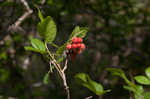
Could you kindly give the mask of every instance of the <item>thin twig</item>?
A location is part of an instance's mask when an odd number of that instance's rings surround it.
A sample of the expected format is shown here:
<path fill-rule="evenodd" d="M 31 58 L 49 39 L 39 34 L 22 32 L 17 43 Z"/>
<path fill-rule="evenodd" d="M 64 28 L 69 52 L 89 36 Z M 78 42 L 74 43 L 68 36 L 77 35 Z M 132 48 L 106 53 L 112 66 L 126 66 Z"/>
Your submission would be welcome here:
<path fill-rule="evenodd" d="M 92 96 L 88 96 L 90 97 L 86 97 L 85 99 L 92 99 L 94 97 Z"/>
<path fill-rule="evenodd" d="M 64 84 L 64 85 L 67 95 L 67 99 L 70 99 L 70 93 L 69 88 L 66 81 L 66 77 L 64 72 L 62 72 L 63 74 L 63 79 L 62 77 Z"/>
<path fill-rule="evenodd" d="M 27 10 L 14 24 L 9 27 L 9 29 L 15 30 L 18 29 L 22 30 L 22 27 L 21 29 L 20 25 L 33 11 L 32 8 L 31 10 L 26 0 L 20 0 L 23 4 L 24 5 L 26 10 Z"/>
<path fill-rule="evenodd" d="M 56 61 L 49 50 L 47 44 L 45 42 L 45 46 L 49 55 L 52 60 L 52 63 L 57 66 L 59 71 L 61 71 L 62 70 L 60 65 L 59 64 L 58 65 Z"/>
<path fill-rule="evenodd" d="M 53 72 L 52 65 L 51 66 L 52 62 L 51 61 L 49 62 L 51 74 Z"/>
<path fill-rule="evenodd" d="M 66 78 L 65 71 L 67 68 L 67 66 L 68 60 L 66 59 L 65 65 L 63 69 L 61 68 L 60 64 L 57 63 L 57 62 L 49 50 L 46 43 L 45 42 L 45 46 L 50 57 L 50 61 L 52 61 L 49 63 L 52 63 L 59 73 L 59 74 L 61 77 L 63 81 L 64 86 L 67 94 L 67 99 L 70 99 L 70 93 L 69 88 L 67 84 Z"/>
<path fill-rule="evenodd" d="M 67 68 L 68 59 L 66 59 L 65 64 L 65 65 L 62 71 L 63 71 L 64 73 Z"/>
<path fill-rule="evenodd" d="M 57 63 L 56 64 L 55 60 L 49 50 L 46 43 L 45 42 L 45 46 L 49 55 L 51 59 L 50 58 L 50 63 L 52 63 L 55 67 L 59 73 L 62 78 L 62 74 L 60 66 L 56 65 Z"/>

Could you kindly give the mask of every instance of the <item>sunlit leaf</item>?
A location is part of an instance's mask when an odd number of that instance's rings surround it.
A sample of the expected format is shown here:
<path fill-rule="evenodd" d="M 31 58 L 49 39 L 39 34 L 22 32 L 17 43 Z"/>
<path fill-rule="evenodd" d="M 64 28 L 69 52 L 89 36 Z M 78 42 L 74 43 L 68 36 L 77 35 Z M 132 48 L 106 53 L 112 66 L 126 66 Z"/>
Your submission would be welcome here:
<path fill-rule="evenodd" d="M 24 47 L 26 51 L 27 50 L 41 53 L 45 53 L 46 51 L 46 49 L 44 43 L 40 40 L 35 38 L 31 38 L 30 41 L 32 46 L 26 46 Z"/>
<path fill-rule="evenodd" d="M 133 83 L 129 81 L 125 75 L 124 71 L 120 69 L 114 68 L 107 68 L 107 71 L 111 72 L 112 75 L 118 76 L 125 80 L 126 83 L 130 85 L 131 85 L 135 86 L 132 84 Z"/>
<path fill-rule="evenodd" d="M 38 9 L 38 15 L 41 21 L 45 20 L 44 19 L 44 18 L 39 8 Z"/>
<path fill-rule="evenodd" d="M 38 24 L 38 31 L 40 35 L 44 40 L 45 42 L 51 44 L 49 43 L 53 42 L 56 36 L 57 28 L 56 30 L 56 25 L 52 18 L 49 16 L 47 17 L 43 20 L 43 21 Z"/>
<path fill-rule="evenodd" d="M 135 92 L 136 92 L 135 89 L 135 88 L 128 86 L 124 85 L 123 88 L 130 91 Z"/>
<path fill-rule="evenodd" d="M 107 92 L 110 92 L 110 90 L 104 90 L 102 85 L 101 84 L 96 82 L 92 80 L 91 79 L 87 74 L 83 73 L 78 73 L 75 77 L 76 82 L 81 85 L 87 88 L 93 92 L 97 95 L 102 95 Z"/>
<path fill-rule="evenodd" d="M 70 38 L 70 39 L 76 35 L 76 33 L 80 32 L 80 27 L 78 26 L 76 26 L 72 32 L 72 33 L 69 38 Z"/>
<path fill-rule="evenodd" d="M 49 78 L 49 72 L 45 74 L 43 81 L 44 84 L 48 84 Z"/>
<path fill-rule="evenodd" d="M 150 79 L 150 67 L 148 67 L 145 71 L 146 74 L 149 79 Z"/>
<path fill-rule="evenodd" d="M 88 32 L 88 28 L 82 27 L 81 28 L 78 26 L 76 26 L 69 38 L 69 42 L 73 37 L 79 37 L 84 38 L 85 37 L 87 32 Z"/>
<path fill-rule="evenodd" d="M 35 38 L 31 38 L 30 40 L 32 45 L 35 49 L 39 49 L 41 51 L 45 51 L 46 49 L 44 43 L 40 40 Z"/>
<path fill-rule="evenodd" d="M 138 83 L 146 85 L 150 85 L 150 81 L 147 77 L 143 76 L 136 76 L 135 79 Z"/>

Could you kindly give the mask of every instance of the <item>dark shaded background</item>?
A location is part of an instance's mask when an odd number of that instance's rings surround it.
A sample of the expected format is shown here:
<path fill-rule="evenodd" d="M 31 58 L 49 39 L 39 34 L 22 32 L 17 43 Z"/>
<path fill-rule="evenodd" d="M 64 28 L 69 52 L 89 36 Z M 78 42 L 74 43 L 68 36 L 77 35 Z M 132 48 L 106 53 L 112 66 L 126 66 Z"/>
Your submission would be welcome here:
<path fill-rule="evenodd" d="M 8 31 L 8 27 L 14 23 L 25 11 L 23 4 L 18 0 L 0 0 L 0 99 L 66 99 L 66 98 L 62 82 L 55 70 L 53 74 L 50 75 L 49 85 L 44 85 L 42 81 L 45 74 L 48 70 L 48 64 L 44 59 L 42 55 L 36 53 L 25 51 L 24 48 L 25 45 L 29 44 L 29 36 L 38 37 L 40 36 L 37 33 L 37 24 L 39 21 L 35 5 L 40 8 L 44 16 L 52 16 L 56 23 L 58 28 L 57 37 L 55 41 L 56 44 L 59 45 L 63 44 L 68 38 L 72 31 L 74 27 L 78 25 L 83 27 L 85 26 L 89 28 L 87 35 L 84 40 L 84 42 L 86 45 L 86 50 L 80 55 L 79 55 L 75 61 L 69 63 L 69 67 L 66 73 L 68 82 L 71 92 L 71 99 L 84 99 L 89 96 L 93 96 L 93 99 L 129 99 L 129 92 L 123 89 L 122 85 L 125 84 L 122 79 L 115 77 L 111 76 L 105 69 L 108 67 L 114 67 L 123 69 L 126 73 L 126 74 L 131 80 L 133 76 L 139 74 L 143 74 L 146 67 L 150 65 L 150 20 L 150 0 L 48 0 L 43 4 L 41 4 L 41 0 L 26 0 L 33 11 L 33 12 L 21 25 L 24 31 Z M 98 97 L 87 89 L 80 86 L 76 84 L 74 79 L 74 75 L 79 72 L 83 72 L 89 74 L 92 79 L 103 84 L 105 89 L 113 89 L 110 93 L 105 94 L 103 97 Z M 146 89 L 150 89 L 147 86 Z"/>

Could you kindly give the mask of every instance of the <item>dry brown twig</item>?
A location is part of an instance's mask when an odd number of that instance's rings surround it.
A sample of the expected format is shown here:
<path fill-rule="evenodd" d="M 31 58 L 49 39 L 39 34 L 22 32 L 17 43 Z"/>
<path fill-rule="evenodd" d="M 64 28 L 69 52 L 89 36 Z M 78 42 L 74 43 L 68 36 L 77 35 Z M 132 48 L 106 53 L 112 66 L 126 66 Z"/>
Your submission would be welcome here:
<path fill-rule="evenodd" d="M 32 8 L 31 10 L 26 0 L 20 0 L 23 4 L 24 5 L 26 10 L 27 10 L 16 22 L 9 27 L 9 30 L 15 30 L 13 31 L 19 30 L 23 30 L 20 26 L 20 25 L 29 15 L 33 13 L 33 12 Z"/>
<path fill-rule="evenodd" d="M 90 97 L 86 97 L 85 99 L 92 99 L 94 97 L 92 96 L 88 96 Z"/>
<path fill-rule="evenodd" d="M 49 50 L 46 43 L 45 42 L 45 46 L 50 57 L 50 63 L 49 61 L 50 65 L 52 63 L 58 72 L 63 81 L 63 84 L 65 88 L 65 90 L 67 94 L 67 99 L 70 99 L 70 94 L 69 87 L 68 87 L 66 78 L 65 71 L 67 69 L 67 65 L 68 61 L 66 58 L 65 64 L 63 68 L 61 68 L 60 64 L 58 64 L 54 57 Z"/>

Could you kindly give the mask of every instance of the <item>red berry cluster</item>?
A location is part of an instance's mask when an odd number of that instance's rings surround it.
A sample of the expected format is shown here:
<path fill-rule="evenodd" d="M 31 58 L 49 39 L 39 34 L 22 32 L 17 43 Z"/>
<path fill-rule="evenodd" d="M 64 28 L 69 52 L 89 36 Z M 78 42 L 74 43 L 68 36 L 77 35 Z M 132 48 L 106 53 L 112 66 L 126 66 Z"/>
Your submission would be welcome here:
<path fill-rule="evenodd" d="M 81 42 L 83 41 L 82 38 L 78 37 L 73 37 L 72 39 L 72 43 L 70 43 L 66 45 L 66 49 L 68 50 L 70 55 L 73 56 L 71 55 L 76 56 L 78 54 L 79 54 L 85 49 L 85 45 Z"/>
<path fill-rule="evenodd" d="M 81 42 L 83 41 L 82 38 L 78 37 L 74 37 L 73 39 L 72 37 L 72 43 L 67 44 L 66 49 L 69 50 L 74 50 L 78 51 L 81 50 L 81 52 L 84 48 L 85 50 L 85 45 Z"/>

